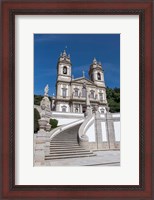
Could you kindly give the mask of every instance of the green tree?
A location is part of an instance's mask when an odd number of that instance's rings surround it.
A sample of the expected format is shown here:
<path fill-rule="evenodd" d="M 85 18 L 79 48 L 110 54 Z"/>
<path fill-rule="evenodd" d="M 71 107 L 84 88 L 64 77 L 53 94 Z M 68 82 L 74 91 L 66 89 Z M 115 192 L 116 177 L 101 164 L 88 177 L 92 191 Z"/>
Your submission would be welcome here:
<path fill-rule="evenodd" d="M 34 95 L 34 105 L 40 105 L 40 103 L 43 98 L 43 96 L 41 95 Z M 48 97 L 50 101 L 51 101 L 51 97 Z"/>
<path fill-rule="evenodd" d="M 51 128 L 56 128 L 58 124 L 58 120 L 54 119 L 50 119 L 49 124 L 50 122 Z"/>
<path fill-rule="evenodd" d="M 107 96 L 107 100 L 110 108 L 110 112 L 114 113 L 116 112 L 120 112 L 120 88 L 113 88 L 115 89 L 109 88 L 107 86 L 106 90 Z"/>
<path fill-rule="evenodd" d="M 37 109 L 35 107 L 34 109 L 34 133 L 36 133 L 39 129 L 39 125 L 38 120 L 40 119 L 40 115 Z"/>
<path fill-rule="evenodd" d="M 40 103 L 43 97 L 42 95 L 34 95 L 34 105 L 40 105 Z"/>

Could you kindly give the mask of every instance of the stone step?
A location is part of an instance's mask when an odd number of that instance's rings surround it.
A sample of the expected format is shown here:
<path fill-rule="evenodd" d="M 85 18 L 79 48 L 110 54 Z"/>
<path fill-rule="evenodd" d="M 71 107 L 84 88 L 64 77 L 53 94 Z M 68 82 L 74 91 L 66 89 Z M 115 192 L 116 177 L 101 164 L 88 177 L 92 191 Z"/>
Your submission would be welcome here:
<path fill-rule="evenodd" d="M 77 136 L 72 137 L 64 136 L 62 137 L 56 137 L 52 138 L 51 142 L 53 140 L 77 140 Z"/>
<path fill-rule="evenodd" d="M 61 147 L 62 146 L 67 147 L 67 146 L 71 147 L 75 146 L 79 146 L 79 144 L 75 143 L 74 144 L 70 143 L 71 144 L 66 143 L 68 144 L 60 143 L 53 143 L 55 144 L 50 144 L 50 147 L 57 146 Z"/>
<path fill-rule="evenodd" d="M 55 150 L 62 150 L 63 148 L 63 150 L 67 149 L 78 150 L 79 149 L 84 150 L 86 150 L 82 148 L 79 146 L 74 147 L 64 146 L 65 147 L 59 146 L 61 147 L 50 147 L 50 149 Z"/>
<path fill-rule="evenodd" d="M 68 147 L 67 146 L 71 147 L 70 146 L 72 147 L 75 146 L 79 146 L 80 147 L 78 143 L 68 143 L 70 144 L 66 143 L 68 144 L 60 143 L 54 143 L 50 144 L 50 147 L 57 146 L 61 147 L 62 146 L 66 147 L 64 146 Z"/>
<path fill-rule="evenodd" d="M 95 156 L 95 154 L 94 153 L 79 146 L 78 142 L 77 133 L 78 135 L 78 130 L 80 126 L 81 125 L 76 125 L 78 126 L 73 127 L 68 130 L 63 131 L 54 137 L 50 142 L 49 150 L 49 154 L 45 156 L 45 159 L 48 160 L 57 159 L 74 158 L 87 157 L 91 156 Z"/>
<path fill-rule="evenodd" d="M 76 140 L 72 140 L 70 141 L 71 140 L 66 141 L 68 140 L 64 141 L 66 140 L 53 140 L 49 143 L 73 143 L 78 141 Z"/>
<path fill-rule="evenodd" d="M 58 159 L 73 158 L 87 157 L 91 157 L 96 155 L 94 154 L 85 155 L 87 154 L 84 155 L 82 154 L 80 155 L 66 155 L 58 156 L 60 155 L 56 156 L 45 156 L 45 160 L 49 160 Z"/>
<path fill-rule="evenodd" d="M 86 151 L 88 152 L 78 152 L 74 151 L 76 152 L 61 152 L 63 153 L 57 152 L 50 152 L 49 155 L 46 156 L 60 156 L 73 155 L 90 155 L 94 153 L 90 152 Z"/>
<path fill-rule="evenodd" d="M 60 150 L 53 150 L 55 151 L 50 150 L 50 154 L 58 153 L 62 154 L 60 153 L 78 153 L 76 152 L 81 153 L 92 153 L 90 151 L 81 149 L 74 150 L 70 149 L 64 149 Z"/>

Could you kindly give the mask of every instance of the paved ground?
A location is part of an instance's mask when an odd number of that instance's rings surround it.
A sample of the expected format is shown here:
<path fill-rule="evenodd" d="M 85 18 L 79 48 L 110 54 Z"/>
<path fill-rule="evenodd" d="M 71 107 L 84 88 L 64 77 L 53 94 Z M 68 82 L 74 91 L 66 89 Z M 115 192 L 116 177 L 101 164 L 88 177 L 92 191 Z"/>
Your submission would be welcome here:
<path fill-rule="evenodd" d="M 61 159 L 46 161 L 46 166 L 120 166 L 120 151 L 116 151 L 118 150 L 114 151 L 95 151 L 96 156 L 90 157 L 77 158 Z"/>

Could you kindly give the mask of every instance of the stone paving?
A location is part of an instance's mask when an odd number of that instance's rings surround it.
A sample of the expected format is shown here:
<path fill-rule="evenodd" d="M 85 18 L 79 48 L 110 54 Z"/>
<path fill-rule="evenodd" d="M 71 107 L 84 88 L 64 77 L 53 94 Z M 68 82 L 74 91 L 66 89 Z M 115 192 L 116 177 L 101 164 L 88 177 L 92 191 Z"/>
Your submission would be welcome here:
<path fill-rule="evenodd" d="M 120 166 L 120 151 L 116 150 L 111 150 L 109 151 L 95 151 L 93 152 L 97 155 L 96 156 L 90 157 L 76 158 L 62 159 L 58 159 L 47 161 L 45 161 L 45 166 Z"/>

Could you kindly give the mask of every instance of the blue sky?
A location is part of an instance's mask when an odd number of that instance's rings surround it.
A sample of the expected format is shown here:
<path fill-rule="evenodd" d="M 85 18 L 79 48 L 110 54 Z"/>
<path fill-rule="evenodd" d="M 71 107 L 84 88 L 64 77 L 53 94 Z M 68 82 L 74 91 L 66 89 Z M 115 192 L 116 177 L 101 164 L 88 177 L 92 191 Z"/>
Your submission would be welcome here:
<path fill-rule="evenodd" d="M 86 78 L 89 78 L 88 73 L 89 68 L 95 56 L 96 60 L 101 62 L 104 72 L 106 86 L 112 88 L 116 87 L 120 87 L 120 34 L 34 34 L 34 94 L 44 94 L 44 88 L 48 83 L 49 87 L 49 95 L 55 94 L 55 88 L 57 72 L 57 63 L 60 53 L 65 49 L 67 53 L 71 55 L 72 69 L 72 73 L 74 76 L 74 78 L 80 77 L 82 76 L 82 72 L 84 69 Z"/>

